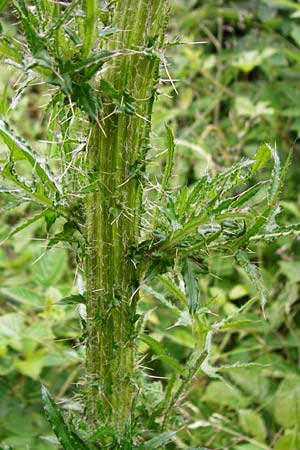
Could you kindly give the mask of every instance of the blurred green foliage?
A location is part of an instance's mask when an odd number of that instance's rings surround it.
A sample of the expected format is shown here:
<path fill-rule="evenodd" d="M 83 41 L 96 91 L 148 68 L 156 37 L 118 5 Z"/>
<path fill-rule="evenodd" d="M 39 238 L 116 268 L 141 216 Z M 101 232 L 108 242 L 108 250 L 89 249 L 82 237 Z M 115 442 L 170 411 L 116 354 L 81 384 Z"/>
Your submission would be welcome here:
<path fill-rule="evenodd" d="M 165 122 L 171 123 L 177 140 L 174 185 L 191 184 L 205 174 L 207 166 L 215 173 L 243 156 L 252 157 L 262 142 L 277 143 L 283 161 L 290 147 L 295 149 L 284 194 L 282 224 L 290 224 L 300 218 L 299 171 L 300 91 L 300 2 L 284 0 L 220 1 L 174 1 L 168 41 L 179 43 L 167 49 L 168 65 L 155 111 L 153 141 L 153 156 L 164 164 L 164 154 L 160 156 Z M 300 347 L 299 318 L 300 247 L 298 238 L 282 238 L 274 243 L 257 243 L 258 260 L 269 295 L 265 322 L 257 302 L 250 301 L 236 320 L 214 334 L 210 363 L 221 370 L 195 377 L 180 411 L 188 424 L 167 448 L 178 449 L 204 447 L 223 450 L 295 450 L 300 448 L 300 380 L 299 367 Z M 0 341 L 1 409 L 0 448 L 45 450 L 59 448 L 45 420 L 41 405 L 40 388 L 41 380 L 70 411 L 78 409 L 76 398 L 66 403 L 74 394 L 73 383 L 80 382 L 81 368 L 80 338 L 81 334 L 80 307 L 57 303 L 64 297 L 81 292 L 80 277 L 76 276 L 76 257 L 61 247 L 44 253 L 43 229 L 38 221 L 3 243 L 0 249 Z M 145 313 L 147 330 L 165 349 L 166 357 L 158 359 L 153 342 L 144 340 L 139 345 L 144 358 L 141 364 L 149 368 L 149 377 L 167 377 L 170 367 L 167 356 L 171 355 L 184 366 L 194 342 L 193 333 L 182 325 L 189 325 L 188 317 L 181 316 L 179 321 L 171 306 L 176 302 L 176 296 L 162 280 L 156 280 L 150 289 L 144 290 L 140 309 Z M 201 293 L 214 301 L 210 306 L 214 315 L 233 314 L 256 294 L 251 283 L 231 259 L 215 257 L 212 251 L 208 260 L 208 276 L 200 282 Z M 0 73 L 1 94 L 0 109 L 28 140 L 43 140 L 47 134 L 43 108 L 43 87 L 28 87 L 20 96 L 13 95 L 13 85 L 18 82 L 18 69 L 8 69 L 3 66 Z M 18 220 L 32 215 L 33 206 L 18 205 L 10 193 L 2 193 L 0 203 L 2 211 L 0 240 Z M 153 408 L 162 400 L 161 381 L 159 379 L 144 392 Z M 5 12 L 1 21 L 3 28 L 12 36 L 16 33 L 15 18 L 11 12 Z M 237 363 L 256 363 L 253 367 L 229 369 L 225 366 Z M 149 178 L 161 177 L 157 169 L 149 169 Z M 168 71 L 174 80 L 178 95 L 170 81 Z M 206 44 L 194 44 L 205 39 Z"/>

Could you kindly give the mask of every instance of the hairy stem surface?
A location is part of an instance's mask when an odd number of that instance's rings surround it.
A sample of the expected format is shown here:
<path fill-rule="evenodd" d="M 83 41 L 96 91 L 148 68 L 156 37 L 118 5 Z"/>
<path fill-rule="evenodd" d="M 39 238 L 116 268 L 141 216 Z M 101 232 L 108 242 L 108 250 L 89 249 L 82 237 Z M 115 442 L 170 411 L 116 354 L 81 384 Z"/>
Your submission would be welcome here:
<path fill-rule="evenodd" d="M 158 54 L 162 46 L 167 13 L 167 2 L 163 0 L 117 0 L 114 5 L 111 20 L 111 26 L 119 30 L 108 43 L 108 50 L 118 50 L 123 53 L 108 66 L 101 79 L 107 82 L 118 92 L 119 104 L 108 98 L 104 103 L 104 115 L 100 118 L 103 131 L 97 124 L 92 128 L 88 146 L 88 160 L 89 172 L 99 183 L 99 191 L 90 193 L 87 200 L 87 238 L 88 246 L 86 260 L 87 300 L 87 331 L 88 337 L 87 348 L 88 418 L 92 428 L 96 425 L 102 414 L 119 431 L 123 430 L 131 416 L 133 399 L 136 394 L 135 383 L 135 332 L 137 293 L 139 282 L 136 269 L 131 258 L 131 250 L 137 241 L 145 157 L 149 144 L 150 123 L 153 103 L 157 87 L 159 60 Z"/>

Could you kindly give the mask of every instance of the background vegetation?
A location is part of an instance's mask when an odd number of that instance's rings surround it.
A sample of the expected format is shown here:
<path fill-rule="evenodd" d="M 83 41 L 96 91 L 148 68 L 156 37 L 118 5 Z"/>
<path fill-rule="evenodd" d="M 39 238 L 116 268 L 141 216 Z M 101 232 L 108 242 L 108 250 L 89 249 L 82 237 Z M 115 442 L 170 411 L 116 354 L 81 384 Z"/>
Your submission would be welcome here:
<path fill-rule="evenodd" d="M 207 166 L 215 173 L 231 165 L 242 157 L 253 157 L 258 147 L 265 142 L 277 145 L 281 160 L 286 160 L 289 148 L 295 149 L 283 196 L 281 222 L 286 225 L 300 220 L 299 178 L 300 84 L 300 3 L 290 1 L 254 0 L 250 2 L 174 1 L 168 36 L 170 42 L 178 41 L 178 45 L 167 48 L 168 70 L 175 81 L 172 85 L 166 72 L 160 87 L 161 93 L 155 107 L 152 157 L 164 164 L 164 123 L 171 124 L 177 143 L 173 186 L 190 185 L 205 174 Z M 168 449 L 205 447 L 226 450 L 255 450 L 259 449 L 294 450 L 300 448 L 299 299 L 300 265 L 299 239 L 295 236 L 257 245 L 257 258 L 269 296 L 265 322 L 258 301 L 251 301 L 230 328 L 220 330 L 214 337 L 210 362 L 213 367 L 224 367 L 218 372 L 199 375 L 194 379 L 180 412 L 188 425 L 178 433 Z M 45 419 L 40 398 L 40 381 L 47 385 L 63 408 L 67 407 L 71 414 L 79 407 L 74 392 L 75 383 L 80 383 L 82 374 L 81 323 L 82 308 L 56 303 L 62 298 L 82 291 L 81 279 L 76 270 L 77 263 L 74 255 L 61 245 L 44 254 L 45 243 L 41 238 L 45 232 L 40 223 L 36 222 L 1 244 L 0 253 L 0 338 L 1 411 L 0 444 L 2 448 L 47 450 L 60 449 Z M 19 87 L 19 71 L 2 64 L 0 73 L 1 93 L 0 110 L 23 136 L 45 149 L 45 140 L 49 138 L 43 105 L 47 103 L 42 86 L 30 86 L 16 96 L 15 86 Z M 194 342 L 192 333 L 176 320 L 168 305 L 173 296 L 162 283 L 156 282 L 151 289 L 145 290 L 140 308 L 146 313 L 149 335 L 161 343 L 166 354 L 174 355 L 183 365 Z M 231 259 L 216 257 L 211 252 L 208 267 L 209 276 L 203 281 L 202 290 L 208 298 L 214 299 L 210 311 L 215 315 L 233 314 L 244 304 L 256 296 L 253 286 Z M 32 215 L 32 206 L 17 203 L 10 192 L 2 192 L 0 201 L 2 211 L 0 237 L 5 235 L 18 221 Z M 170 366 L 155 357 L 157 351 L 149 341 L 140 342 L 141 364 L 149 368 L 148 377 L 169 377 Z M 1 20 L 4 36 L 13 37 L 18 31 L 14 11 L 6 11 Z M 148 404 L 157 405 L 161 400 L 161 382 L 158 378 L 149 391 Z M 251 367 L 226 370 L 226 366 L 238 362 L 257 363 Z M 155 165 L 149 167 L 149 178 L 154 180 L 162 175 Z M 205 39 L 206 44 L 192 44 Z"/>

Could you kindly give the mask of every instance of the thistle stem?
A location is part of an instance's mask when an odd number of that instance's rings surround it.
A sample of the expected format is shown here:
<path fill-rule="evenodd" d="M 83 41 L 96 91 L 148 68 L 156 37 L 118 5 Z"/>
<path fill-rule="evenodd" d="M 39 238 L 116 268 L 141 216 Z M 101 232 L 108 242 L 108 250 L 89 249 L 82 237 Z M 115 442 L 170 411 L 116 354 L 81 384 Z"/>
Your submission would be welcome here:
<path fill-rule="evenodd" d="M 153 103 L 157 88 L 159 61 L 158 53 L 161 49 L 168 9 L 166 0 L 117 0 L 112 11 L 111 26 L 119 30 L 108 43 L 108 50 L 117 50 L 124 53 L 107 66 L 102 78 L 118 92 L 119 104 L 117 105 L 108 98 L 104 103 L 102 129 L 97 125 L 93 126 L 88 145 L 88 161 L 89 171 L 99 182 L 101 190 L 89 194 L 87 200 L 87 252 L 86 256 L 87 308 L 87 373 L 88 391 L 87 414 L 91 428 L 95 427 L 101 415 L 118 430 L 122 431 L 130 419 L 132 412 L 132 401 L 136 394 L 135 381 L 135 336 L 136 306 L 138 299 L 137 289 L 139 285 L 138 273 L 131 259 L 131 250 L 137 241 L 141 208 L 142 184 L 145 157 L 149 144 L 150 123 Z"/>

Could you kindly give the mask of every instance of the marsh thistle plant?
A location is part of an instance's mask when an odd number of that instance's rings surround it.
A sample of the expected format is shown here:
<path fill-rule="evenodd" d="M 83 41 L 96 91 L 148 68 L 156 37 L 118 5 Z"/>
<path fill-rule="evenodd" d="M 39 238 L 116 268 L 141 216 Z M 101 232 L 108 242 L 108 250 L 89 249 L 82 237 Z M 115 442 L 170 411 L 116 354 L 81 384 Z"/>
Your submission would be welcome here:
<path fill-rule="evenodd" d="M 0 1 L 1 8 L 13 7 L 19 22 L 17 37 L 10 38 L 3 34 L 0 39 L 1 63 L 11 65 L 21 74 L 17 96 L 22 96 L 31 85 L 40 84 L 48 102 L 45 112 L 47 144 L 43 147 L 24 141 L 21 124 L 12 127 L 5 116 L 0 119 L 0 135 L 7 151 L 7 159 L 1 168 L 1 177 L 7 187 L 14 187 L 12 195 L 34 204 L 37 213 L 11 231 L 10 237 L 36 221 L 45 221 L 47 249 L 60 244 L 75 253 L 79 272 L 84 280 L 84 291 L 61 300 L 84 308 L 82 343 L 85 349 L 85 373 L 83 381 L 78 388 L 82 409 L 75 417 L 64 417 L 47 389 L 42 387 L 45 411 L 59 442 L 65 450 L 118 449 L 152 450 L 165 448 L 183 425 L 178 408 L 193 378 L 200 373 L 216 377 L 218 370 L 209 364 L 213 334 L 231 325 L 243 308 L 231 316 L 216 318 L 209 313 L 212 300 L 204 297 L 199 281 L 208 274 L 207 260 L 210 253 L 227 256 L 241 266 L 255 285 L 264 312 L 267 295 L 257 266 L 251 260 L 255 242 L 299 233 L 299 226 L 280 227 L 275 220 L 279 212 L 279 199 L 290 158 L 282 168 L 276 151 L 267 144 L 261 146 L 252 160 L 245 159 L 214 176 L 209 172 L 192 185 L 175 189 L 171 182 L 175 146 L 172 128 L 165 124 L 165 157 L 164 172 L 154 185 L 149 179 L 147 167 L 151 161 L 151 119 L 162 71 L 167 71 L 166 55 L 168 48 L 166 29 L 170 10 L 167 0 L 64 1 L 42 0 Z M 180 322 L 192 330 L 196 344 L 183 365 L 146 331 L 146 320 L 138 306 L 144 291 L 155 295 L 154 282 L 159 282 L 174 300 L 164 302 Z M 151 390 L 138 356 L 138 346 L 141 342 L 171 368 L 172 374 L 161 386 L 161 401 L 147 409 L 145 403 Z M 269 163 L 273 165 L 272 176 L 263 180 L 256 175 Z M 21 160 L 30 170 L 19 170 Z"/>

